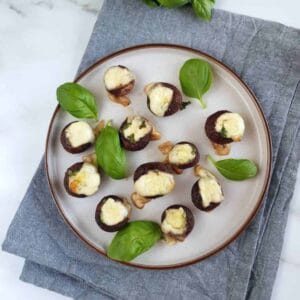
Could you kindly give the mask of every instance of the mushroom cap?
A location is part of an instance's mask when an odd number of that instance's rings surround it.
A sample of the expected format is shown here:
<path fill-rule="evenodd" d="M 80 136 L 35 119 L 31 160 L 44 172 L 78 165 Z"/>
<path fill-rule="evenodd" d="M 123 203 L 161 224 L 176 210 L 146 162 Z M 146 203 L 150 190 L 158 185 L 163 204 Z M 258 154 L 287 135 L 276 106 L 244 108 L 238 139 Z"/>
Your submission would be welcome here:
<path fill-rule="evenodd" d="M 207 136 L 213 143 L 220 144 L 228 144 L 233 142 L 233 139 L 229 138 L 223 137 L 220 132 L 217 132 L 215 128 L 217 119 L 223 114 L 226 113 L 230 113 L 230 111 L 224 110 L 220 110 L 222 111 L 218 111 L 208 117 L 205 124 L 205 131 Z"/>
<path fill-rule="evenodd" d="M 214 209 L 222 203 L 223 202 L 215 203 L 210 203 L 209 206 L 205 207 L 203 206 L 203 202 L 202 197 L 200 193 L 199 186 L 198 184 L 199 178 L 194 184 L 191 191 L 191 196 L 193 204 L 200 210 L 208 212 Z"/>
<path fill-rule="evenodd" d="M 171 84 L 164 82 L 157 82 L 153 84 L 155 85 L 159 85 L 159 84 L 165 87 L 172 89 L 173 93 L 172 100 L 169 105 L 168 109 L 165 112 L 163 116 L 163 117 L 172 115 L 173 114 L 180 110 L 182 106 L 182 97 L 181 93 L 177 87 Z M 150 99 L 147 93 L 147 105 L 150 111 L 155 115 L 157 115 L 151 110 L 150 105 Z"/>
<path fill-rule="evenodd" d="M 73 147 L 70 143 L 70 142 L 66 135 L 66 131 L 69 126 L 74 123 L 79 122 L 77 121 L 73 121 L 65 126 L 61 132 L 60 139 L 62 145 L 65 150 L 70 153 L 75 154 L 83 152 L 89 148 L 93 144 L 90 142 L 86 143 L 81 145 L 77 147 Z"/>
<path fill-rule="evenodd" d="M 128 223 L 129 219 L 129 215 L 130 211 L 129 209 L 127 217 L 118 223 L 113 225 L 108 225 L 103 222 L 102 221 L 100 217 L 101 215 L 102 208 L 106 201 L 110 198 L 114 199 L 115 201 L 120 202 L 128 209 L 129 205 L 124 199 L 119 197 L 115 195 L 110 195 L 103 197 L 97 205 L 95 213 L 95 220 L 99 227 L 105 231 L 110 232 L 114 232 L 119 230 L 125 226 Z"/>

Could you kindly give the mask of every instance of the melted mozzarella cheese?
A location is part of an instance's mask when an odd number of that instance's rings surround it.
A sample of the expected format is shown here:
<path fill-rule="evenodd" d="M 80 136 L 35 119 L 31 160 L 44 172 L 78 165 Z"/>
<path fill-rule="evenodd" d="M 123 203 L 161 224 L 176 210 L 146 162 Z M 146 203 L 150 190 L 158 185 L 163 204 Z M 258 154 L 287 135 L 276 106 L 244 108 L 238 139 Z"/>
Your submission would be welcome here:
<path fill-rule="evenodd" d="M 86 195 L 87 196 L 91 195 L 97 192 L 98 189 L 101 181 L 100 176 L 96 167 L 93 165 L 89 163 L 84 163 L 79 171 L 74 173 L 74 175 L 69 176 L 69 188 L 73 193 Z"/>
<path fill-rule="evenodd" d="M 87 123 L 83 121 L 76 121 L 78 122 L 74 122 L 67 127 L 65 131 L 65 133 L 66 137 L 71 145 L 71 146 L 75 148 L 88 143 L 93 143 L 95 139 L 94 133 L 90 125 Z"/>
<path fill-rule="evenodd" d="M 187 223 L 186 214 L 183 208 L 181 207 L 179 208 L 172 208 L 167 210 L 166 213 L 165 217 L 162 223 L 162 231 L 165 233 L 172 233 L 178 235 L 183 234 L 186 230 Z"/>
<path fill-rule="evenodd" d="M 135 79 L 134 75 L 126 68 L 123 68 L 119 66 L 115 66 L 110 68 L 105 72 L 104 76 L 104 80 L 105 86 L 107 90 L 113 90 L 117 88 L 125 86 Z"/>
<path fill-rule="evenodd" d="M 104 204 L 103 205 L 101 211 L 101 215 L 100 217 L 103 223 L 107 225 L 112 226 L 117 224 L 124 220 L 128 215 L 128 210 L 125 206 L 124 204 L 119 201 L 116 201 L 112 198 L 108 198 Z"/>
<path fill-rule="evenodd" d="M 171 174 L 165 172 L 157 171 L 148 171 L 147 173 L 141 176 L 140 177 L 134 184 L 135 190 L 138 194 L 145 197 L 149 197 L 168 194 L 172 191 L 175 186 L 174 176 Z"/>
<path fill-rule="evenodd" d="M 160 116 L 164 116 L 165 113 L 168 109 L 172 101 L 173 95 L 173 90 L 169 88 L 159 84 L 153 86 L 148 93 L 150 109 L 155 115 Z"/>
<path fill-rule="evenodd" d="M 174 164 L 179 164 L 177 165 L 184 164 L 190 162 L 195 158 L 196 154 L 192 146 L 188 144 L 176 144 L 169 153 L 168 156 L 170 162 Z"/>
<path fill-rule="evenodd" d="M 148 121 L 141 117 L 137 116 L 136 116 L 132 118 L 128 118 L 127 121 L 128 126 L 127 128 L 123 130 L 123 133 L 126 139 L 127 138 L 133 137 L 133 139 L 136 143 L 138 141 L 146 135 L 152 130 L 152 126 L 150 125 Z"/>
<path fill-rule="evenodd" d="M 198 185 L 201 197 L 202 197 L 202 202 L 204 207 L 208 207 L 211 203 L 220 203 L 224 198 L 221 188 L 222 187 L 218 184 L 217 180 L 214 175 L 213 175 L 208 171 L 204 169 L 201 169 L 199 173 L 200 178 L 198 181 Z"/>
<path fill-rule="evenodd" d="M 236 113 L 224 113 L 217 118 L 215 126 L 215 130 L 218 132 L 222 132 L 222 130 L 225 134 L 225 137 L 234 139 L 238 139 L 242 137 L 244 134 L 245 126 L 243 118 L 238 114 Z"/>

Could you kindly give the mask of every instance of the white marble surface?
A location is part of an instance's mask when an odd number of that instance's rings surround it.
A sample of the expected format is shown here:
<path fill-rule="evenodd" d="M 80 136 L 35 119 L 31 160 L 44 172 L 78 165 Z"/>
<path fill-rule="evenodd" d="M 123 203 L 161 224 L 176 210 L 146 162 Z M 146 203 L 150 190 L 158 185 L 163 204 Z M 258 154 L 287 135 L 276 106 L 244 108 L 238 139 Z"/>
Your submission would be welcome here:
<path fill-rule="evenodd" d="M 72 79 L 82 56 L 102 1 L 103 0 L 0 0 L 0 146 L 0 164 L 3 170 L 0 174 L 0 197 L 1 201 L 0 220 L 0 243 L 2 243 L 7 229 L 43 153 L 47 129 L 50 118 L 56 104 L 54 95 L 56 87 L 61 83 Z M 273 293 L 272 300 L 287 299 L 296 299 L 298 296 L 300 273 L 300 173 L 299 171 L 296 190 L 290 208 L 289 217 L 279 269 Z M 281 22 L 288 25 L 300 28 L 300 20 L 299 16 L 300 6 L 299 0 L 243 0 L 219 0 L 217 4 L 218 8 Z M 0 299 L 49 299 L 67 299 L 67 298 L 22 282 L 18 280 L 24 260 L 0 251 Z"/>

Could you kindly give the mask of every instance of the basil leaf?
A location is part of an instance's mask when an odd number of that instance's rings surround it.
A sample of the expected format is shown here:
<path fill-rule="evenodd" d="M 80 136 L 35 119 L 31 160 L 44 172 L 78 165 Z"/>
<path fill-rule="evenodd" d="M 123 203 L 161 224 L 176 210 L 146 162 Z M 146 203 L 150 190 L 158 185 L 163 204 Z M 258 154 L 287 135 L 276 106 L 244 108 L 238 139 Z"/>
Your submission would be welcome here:
<path fill-rule="evenodd" d="M 121 179 L 126 177 L 127 173 L 127 164 L 125 152 L 121 146 L 119 137 L 118 130 L 112 126 L 110 121 L 101 131 L 96 141 L 96 150 L 97 162 L 99 166 L 103 169 L 106 174 L 114 179 Z"/>
<path fill-rule="evenodd" d="M 143 0 L 144 3 L 150 7 L 153 7 L 151 8 L 155 7 L 160 6 L 159 2 L 156 0 Z"/>
<path fill-rule="evenodd" d="M 98 119 L 97 109 L 94 95 L 88 90 L 82 86 L 76 83 L 64 83 L 58 87 L 56 93 L 58 102 L 62 108 L 73 116 L 77 118 Z"/>
<path fill-rule="evenodd" d="M 230 180 L 237 181 L 239 181 L 251 178 L 256 176 L 258 169 L 256 165 L 253 161 L 246 159 L 228 159 L 216 161 L 209 155 L 207 157 L 208 159 L 217 169 L 224 177 Z"/>
<path fill-rule="evenodd" d="M 211 85 L 213 80 L 213 76 L 212 71 L 210 65 L 206 61 L 199 59 L 188 59 L 183 65 L 180 70 L 179 77 L 182 89 L 185 95 L 189 97 L 199 99 L 202 108 L 206 108 L 206 104 L 203 100 L 202 97 L 209 89 Z"/>
<path fill-rule="evenodd" d="M 194 11 L 197 16 L 202 18 L 203 19 L 208 21 L 211 20 L 212 12 L 212 8 L 214 7 L 215 1 L 216 0 L 192 0 L 192 6 Z"/>
<path fill-rule="evenodd" d="M 150 221 L 134 221 L 129 223 L 115 235 L 112 241 L 107 250 L 107 254 L 110 258 L 121 261 L 130 261 L 148 250 L 160 239 L 162 234 L 160 227 L 157 223 Z"/>
<path fill-rule="evenodd" d="M 156 0 L 163 6 L 169 8 L 174 8 L 182 6 L 190 2 L 189 0 Z"/>

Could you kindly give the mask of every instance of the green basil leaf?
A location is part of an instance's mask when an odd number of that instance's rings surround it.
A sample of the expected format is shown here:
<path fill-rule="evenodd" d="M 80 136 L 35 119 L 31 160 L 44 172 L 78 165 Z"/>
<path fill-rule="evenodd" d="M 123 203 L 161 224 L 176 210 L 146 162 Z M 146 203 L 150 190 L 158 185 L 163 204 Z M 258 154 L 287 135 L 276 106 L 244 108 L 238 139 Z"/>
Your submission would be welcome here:
<path fill-rule="evenodd" d="M 110 258 L 121 261 L 130 261 L 148 250 L 160 239 L 162 234 L 160 227 L 157 223 L 150 221 L 134 221 L 129 223 L 115 235 L 112 241 L 107 250 L 107 254 Z"/>
<path fill-rule="evenodd" d="M 200 59 L 188 59 L 183 65 L 180 70 L 179 77 L 182 89 L 185 95 L 189 97 L 199 99 L 201 105 L 205 109 L 206 105 L 202 98 L 203 95 L 208 91 L 211 86 L 213 80 L 213 76 L 211 68 L 208 62 Z"/>
<path fill-rule="evenodd" d="M 94 95 L 88 90 L 82 86 L 76 83 L 64 83 L 58 87 L 56 92 L 57 96 L 57 100 L 62 108 L 73 116 L 77 118 L 98 119 L 97 107 Z"/>
<path fill-rule="evenodd" d="M 208 21 L 211 20 L 212 12 L 212 8 L 214 7 L 215 1 L 216 0 L 192 0 L 192 6 L 194 11 L 197 16 L 203 19 Z"/>
<path fill-rule="evenodd" d="M 216 161 L 209 155 L 207 157 L 208 159 L 217 169 L 224 177 L 230 180 L 237 181 L 239 181 L 255 177 L 258 171 L 258 168 L 254 162 L 250 160 L 246 159 L 228 159 Z"/>
<path fill-rule="evenodd" d="M 96 143 L 96 150 L 97 162 L 99 166 L 103 169 L 106 174 L 114 179 L 121 179 L 127 177 L 127 164 L 125 152 L 121 146 L 119 137 L 118 130 L 112 126 L 110 122 L 101 130 L 100 134 L 97 138 Z"/>
<path fill-rule="evenodd" d="M 160 6 L 159 2 L 156 0 L 143 0 L 144 3 L 150 7 L 156 7 Z"/>
<path fill-rule="evenodd" d="M 184 5 L 190 2 L 189 0 L 156 0 L 163 6 L 169 8 L 176 8 Z"/>

